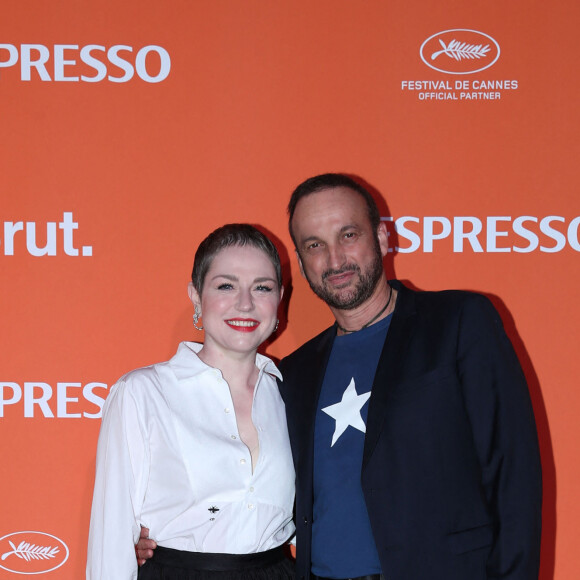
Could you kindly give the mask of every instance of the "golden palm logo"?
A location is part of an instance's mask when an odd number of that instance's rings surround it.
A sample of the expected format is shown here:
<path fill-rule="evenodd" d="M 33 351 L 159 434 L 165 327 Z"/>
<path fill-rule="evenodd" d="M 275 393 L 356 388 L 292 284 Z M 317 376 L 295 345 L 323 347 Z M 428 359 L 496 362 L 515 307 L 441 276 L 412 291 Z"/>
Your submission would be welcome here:
<path fill-rule="evenodd" d="M 420 57 L 427 66 L 441 73 L 462 75 L 477 73 L 490 67 L 498 60 L 500 53 L 499 44 L 489 35 L 475 30 L 465 29 L 453 29 L 436 33 L 423 42 L 420 49 Z"/>
<path fill-rule="evenodd" d="M 454 39 L 446 46 L 442 39 L 438 39 L 443 49 L 433 53 L 431 56 L 431 60 L 435 60 L 440 55 L 444 54 L 458 61 L 464 59 L 478 59 L 486 56 L 490 49 L 489 44 L 485 45 L 479 44 L 477 45 L 462 43 Z"/>
<path fill-rule="evenodd" d="M 40 574 L 54 570 L 62 566 L 68 560 L 69 550 L 65 543 L 56 536 L 42 532 L 32 531 L 23 531 L 9 534 L 0 539 L 0 569 L 19 574 Z"/>
<path fill-rule="evenodd" d="M 0 559 L 4 560 L 13 555 L 26 561 L 44 559 L 54 558 L 59 551 L 59 547 L 47 546 L 39 546 L 23 541 L 20 542 L 18 546 L 15 546 L 12 541 L 7 541 L 13 550 L 3 553 Z"/>

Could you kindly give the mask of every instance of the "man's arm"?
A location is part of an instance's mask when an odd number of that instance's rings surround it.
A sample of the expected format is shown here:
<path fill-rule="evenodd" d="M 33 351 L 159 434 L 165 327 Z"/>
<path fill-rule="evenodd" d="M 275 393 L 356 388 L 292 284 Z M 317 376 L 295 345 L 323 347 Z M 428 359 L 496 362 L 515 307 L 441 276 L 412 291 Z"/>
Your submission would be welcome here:
<path fill-rule="evenodd" d="M 465 302 L 463 306 L 457 350 L 457 361 L 465 404 L 469 416 L 482 474 L 482 484 L 493 516 L 495 541 L 488 563 L 488 578 L 507 580 L 538 580 L 541 527 L 541 468 L 534 416 L 525 377 L 496 310 L 486 298 L 478 296 Z"/>

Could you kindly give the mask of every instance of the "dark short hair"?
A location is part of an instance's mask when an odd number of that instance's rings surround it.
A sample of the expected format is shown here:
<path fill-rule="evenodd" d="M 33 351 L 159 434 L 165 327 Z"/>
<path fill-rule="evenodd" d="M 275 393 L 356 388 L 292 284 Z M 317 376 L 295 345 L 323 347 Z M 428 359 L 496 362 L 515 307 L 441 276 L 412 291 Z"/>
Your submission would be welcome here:
<path fill-rule="evenodd" d="M 344 174 L 334 173 L 327 173 L 309 178 L 296 187 L 292 194 L 287 208 L 289 219 L 288 225 L 290 234 L 296 247 L 296 241 L 292 229 L 292 221 L 297 204 L 303 198 L 307 196 L 324 190 L 342 187 L 348 188 L 359 194 L 365 200 L 367 207 L 367 213 L 373 230 L 377 229 L 380 223 L 380 214 L 375 201 L 367 189 L 350 177 Z"/>
<path fill-rule="evenodd" d="M 278 286 L 282 286 L 282 278 L 280 257 L 276 248 L 270 239 L 255 227 L 249 224 L 234 223 L 225 225 L 213 231 L 201 242 L 196 252 L 191 276 L 193 285 L 197 291 L 201 294 L 205 278 L 213 260 L 218 253 L 226 248 L 236 246 L 251 246 L 263 251 L 271 261 L 275 269 Z"/>

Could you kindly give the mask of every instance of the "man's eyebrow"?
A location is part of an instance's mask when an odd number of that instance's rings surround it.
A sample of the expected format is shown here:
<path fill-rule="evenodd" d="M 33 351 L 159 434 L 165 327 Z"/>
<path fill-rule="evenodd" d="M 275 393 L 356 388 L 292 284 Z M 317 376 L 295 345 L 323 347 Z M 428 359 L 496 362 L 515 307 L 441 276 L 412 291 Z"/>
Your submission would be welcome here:
<path fill-rule="evenodd" d="M 312 235 L 300 240 L 300 242 L 301 244 L 306 243 L 312 241 L 319 240 L 320 238 L 320 237 L 316 235 Z"/>
<path fill-rule="evenodd" d="M 342 233 L 348 230 L 355 229 L 360 229 L 360 226 L 354 223 L 350 224 L 348 224 L 341 227 L 339 231 L 341 233 Z M 319 236 L 315 234 L 312 235 L 307 237 L 301 240 L 300 241 L 301 244 L 306 243 L 312 241 L 316 241 L 321 240 Z"/>

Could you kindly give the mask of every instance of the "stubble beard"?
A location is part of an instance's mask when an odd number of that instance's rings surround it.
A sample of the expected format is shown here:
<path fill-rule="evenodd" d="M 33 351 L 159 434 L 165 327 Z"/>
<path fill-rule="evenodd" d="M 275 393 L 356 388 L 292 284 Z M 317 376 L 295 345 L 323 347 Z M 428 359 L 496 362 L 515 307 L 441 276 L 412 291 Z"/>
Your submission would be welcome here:
<path fill-rule="evenodd" d="M 316 284 L 307 276 L 307 280 L 313 292 L 331 308 L 342 310 L 351 310 L 358 307 L 371 297 L 381 278 L 384 274 L 381 251 L 377 243 L 374 259 L 364 273 L 363 273 L 358 265 L 354 264 L 346 266 L 339 270 L 327 270 L 322 275 L 322 283 Z M 358 280 L 355 286 L 351 291 L 343 293 L 340 289 L 336 290 L 332 290 L 325 282 L 326 278 L 332 275 L 338 275 L 352 270 L 358 274 Z"/>

